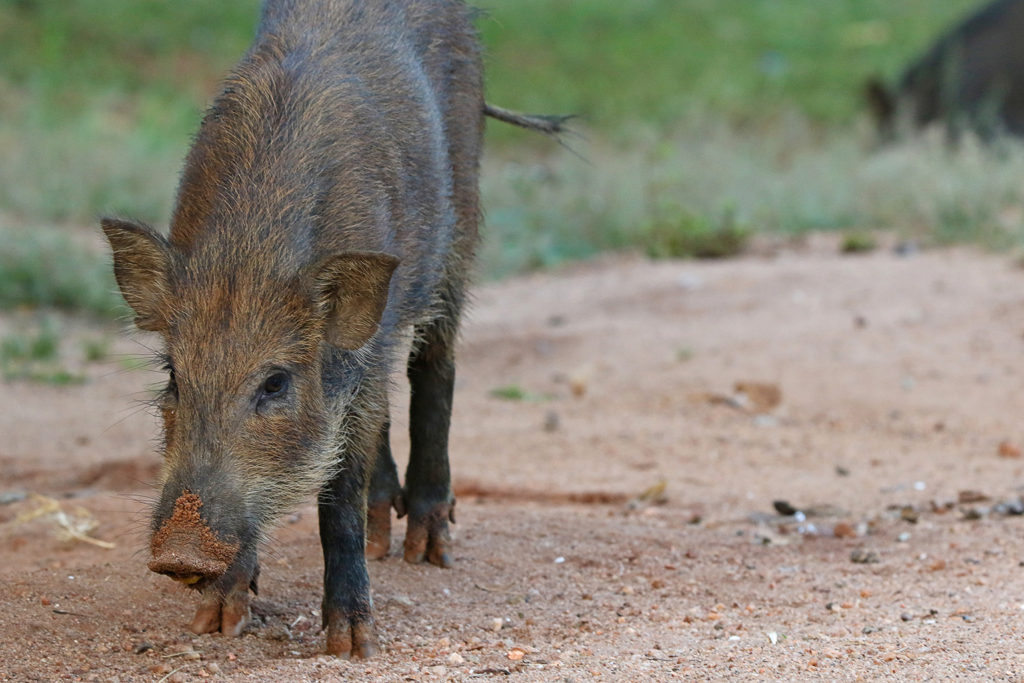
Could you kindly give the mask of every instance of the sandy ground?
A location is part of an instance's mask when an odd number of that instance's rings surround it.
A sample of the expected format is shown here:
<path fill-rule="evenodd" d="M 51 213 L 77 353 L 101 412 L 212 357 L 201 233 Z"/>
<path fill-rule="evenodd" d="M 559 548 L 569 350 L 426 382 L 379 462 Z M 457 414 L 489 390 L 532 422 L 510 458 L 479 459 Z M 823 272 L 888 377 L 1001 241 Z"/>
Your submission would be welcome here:
<path fill-rule="evenodd" d="M 1008 259 L 965 250 L 841 257 L 827 238 L 721 263 L 650 262 L 620 258 L 479 288 L 463 341 L 451 448 L 459 514 L 453 570 L 408 565 L 396 554 L 405 524 L 397 522 L 392 556 L 370 565 L 378 622 L 387 652 L 375 660 L 351 663 L 322 656 L 323 635 L 317 630 L 322 571 L 314 507 L 307 506 L 285 520 L 266 550 L 255 621 L 240 639 L 186 633 L 195 600 L 187 591 L 145 569 L 146 504 L 159 460 L 153 452 L 154 420 L 138 403 L 159 374 L 122 370 L 120 360 L 88 368 L 91 381 L 68 389 L 9 382 L 0 400 L 0 680 L 194 681 L 205 678 L 266 681 L 377 680 L 794 680 L 1023 680 L 1024 670 L 1024 520 L 1019 499 L 1024 478 L 1021 382 L 1024 372 L 1024 272 Z M 60 537 L 56 504 L 68 522 L 96 521 L 89 537 L 114 544 L 112 549 Z M 404 400 L 395 400 L 395 454 L 406 450 Z M 493 395 L 502 388 L 526 395 L 519 401 Z M 142 348 L 125 339 L 117 350 L 135 354 Z"/>

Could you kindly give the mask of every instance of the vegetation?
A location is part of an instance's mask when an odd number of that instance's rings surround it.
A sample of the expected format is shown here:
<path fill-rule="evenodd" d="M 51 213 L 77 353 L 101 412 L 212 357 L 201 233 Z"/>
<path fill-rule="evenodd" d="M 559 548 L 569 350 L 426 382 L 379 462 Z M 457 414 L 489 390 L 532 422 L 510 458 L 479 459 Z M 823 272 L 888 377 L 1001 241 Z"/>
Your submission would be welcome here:
<path fill-rule="evenodd" d="M 83 377 L 66 369 L 61 363 L 60 352 L 61 338 L 57 324 L 51 319 L 47 318 L 28 330 L 10 334 L 0 339 L 0 376 L 5 380 L 26 380 L 61 385 L 83 381 Z"/>
<path fill-rule="evenodd" d="M 870 233 L 857 230 L 844 235 L 840 245 L 840 251 L 845 254 L 858 254 L 873 252 L 878 246 L 876 237 Z"/>
<path fill-rule="evenodd" d="M 31 308 L 42 307 L 84 312 L 100 317 L 110 317 L 122 311 L 119 297 L 114 292 L 114 284 L 110 266 L 106 259 L 97 254 L 95 248 L 67 231 L 51 228 L 21 229 L 8 228 L 0 225 L 0 302 L 0 309 Z"/>
<path fill-rule="evenodd" d="M 874 73 L 893 79 L 902 66 L 977 0 L 832 0 L 629 0 L 477 0 L 486 13 L 477 21 L 487 50 L 489 100 L 524 111 L 580 114 L 579 136 L 564 138 L 572 152 L 544 138 L 499 124 L 491 125 L 482 183 L 487 220 L 481 267 L 485 276 L 497 277 L 613 249 L 638 249 L 654 257 L 717 256 L 737 251 L 751 232 L 899 228 L 924 241 L 976 240 L 996 247 L 1017 244 L 1024 233 L 1024 153 L 1015 142 L 991 150 L 969 143 L 954 152 L 929 136 L 877 151 L 860 98 L 861 82 Z M 107 259 L 82 229 L 103 213 L 123 214 L 159 225 L 167 222 L 182 157 L 218 78 L 246 49 L 257 19 L 259 0 L 136 0 L 11 0 L 0 7 L 0 149 L 6 161 L 0 168 L 0 307 L 55 307 L 107 316 L 117 310 Z"/>

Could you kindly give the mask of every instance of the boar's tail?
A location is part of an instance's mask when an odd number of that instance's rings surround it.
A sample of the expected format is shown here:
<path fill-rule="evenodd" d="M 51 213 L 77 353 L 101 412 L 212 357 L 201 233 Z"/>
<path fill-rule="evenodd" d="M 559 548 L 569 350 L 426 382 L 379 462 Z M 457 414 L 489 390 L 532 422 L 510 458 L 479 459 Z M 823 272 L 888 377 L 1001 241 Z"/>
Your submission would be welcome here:
<path fill-rule="evenodd" d="M 484 108 L 485 115 L 500 121 L 546 134 L 557 135 L 564 133 L 568 130 L 564 123 L 575 117 L 571 115 L 532 115 L 524 114 L 485 103 Z"/>

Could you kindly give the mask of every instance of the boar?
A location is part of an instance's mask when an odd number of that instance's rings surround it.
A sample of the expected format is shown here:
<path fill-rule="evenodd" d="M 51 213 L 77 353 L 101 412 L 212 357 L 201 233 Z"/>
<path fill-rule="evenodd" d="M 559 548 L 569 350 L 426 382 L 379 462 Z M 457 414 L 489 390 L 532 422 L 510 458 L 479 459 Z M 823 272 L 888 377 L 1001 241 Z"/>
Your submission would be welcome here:
<path fill-rule="evenodd" d="M 985 5 L 948 31 L 902 74 L 895 89 L 890 89 L 877 77 L 867 83 L 865 93 L 882 139 L 891 139 L 896 134 L 899 120 L 904 117 L 918 128 L 937 122 L 945 124 L 953 140 L 964 127 L 972 129 L 985 139 L 1000 133 L 1024 135 L 1024 43 L 1019 38 L 1024 28 L 1024 0 L 996 0 Z"/>
<path fill-rule="evenodd" d="M 455 502 L 450 485 L 448 437 L 455 371 L 454 343 L 479 230 L 478 165 L 485 114 L 538 130 L 557 132 L 562 118 L 519 115 L 484 104 L 480 52 L 468 7 L 459 0 L 267 0 L 252 48 L 226 80 L 205 117 L 185 163 L 168 237 L 144 225 L 112 218 L 101 221 L 113 254 L 114 276 L 139 328 L 162 334 L 168 382 L 158 401 L 163 427 L 162 488 L 152 516 L 149 567 L 200 592 L 191 630 L 238 635 L 249 620 L 249 591 L 257 592 L 258 548 L 275 519 L 316 493 L 324 562 L 323 625 L 329 654 L 367 658 L 379 650 L 365 559 L 383 557 L 390 547 L 391 508 L 408 517 L 404 560 L 449 567 Z M 403 488 L 389 446 L 388 381 L 408 336 L 414 339 L 406 364 L 411 393 L 409 424 L 411 450 Z"/>

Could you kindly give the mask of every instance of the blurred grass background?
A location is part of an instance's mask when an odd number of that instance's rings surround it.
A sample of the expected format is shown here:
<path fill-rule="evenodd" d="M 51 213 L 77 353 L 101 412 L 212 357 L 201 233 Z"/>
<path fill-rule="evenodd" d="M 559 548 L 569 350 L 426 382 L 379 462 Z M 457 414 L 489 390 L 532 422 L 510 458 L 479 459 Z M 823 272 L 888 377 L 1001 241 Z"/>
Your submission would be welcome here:
<path fill-rule="evenodd" d="M 797 232 L 815 229 L 898 229 L 925 241 L 976 240 L 996 247 L 1018 244 L 1022 235 L 1024 154 L 1013 142 L 986 149 L 969 143 L 953 152 L 931 135 L 878 151 L 860 96 L 862 82 L 876 72 L 893 80 L 903 66 L 976 2 L 972 0 L 592 0 L 481 0 L 480 30 L 487 52 L 488 100 L 527 112 L 578 113 L 582 138 L 565 139 L 579 156 L 539 136 L 491 122 L 482 182 L 487 219 L 480 266 L 484 277 L 499 277 L 613 249 L 638 248 L 655 257 L 711 252 L 719 246 L 709 235 L 736 241 L 755 231 Z M 63 237 L 70 230 L 89 235 L 102 213 L 117 213 L 164 226 L 189 140 L 220 76 L 246 51 L 257 19 L 258 0 L 74 0 L 0 0 L 0 269 L 0 307 L 55 306 L 101 313 L 114 307 L 113 298 L 95 294 L 112 288 L 104 256 Z M 81 287 L 33 282 L 52 278 L 64 272 Z"/>

